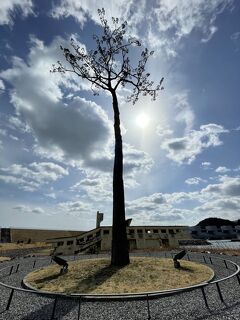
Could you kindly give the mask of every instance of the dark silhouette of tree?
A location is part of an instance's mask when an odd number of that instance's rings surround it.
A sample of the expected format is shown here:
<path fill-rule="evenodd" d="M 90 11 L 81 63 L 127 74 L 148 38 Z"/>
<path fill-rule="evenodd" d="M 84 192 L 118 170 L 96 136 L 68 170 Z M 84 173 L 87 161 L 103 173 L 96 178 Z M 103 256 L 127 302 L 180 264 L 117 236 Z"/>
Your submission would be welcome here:
<path fill-rule="evenodd" d="M 117 266 L 123 266 L 129 264 L 129 251 L 126 231 L 124 189 L 123 176 L 123 163 L 122 140 L 120 125 L 120 114 L 118 104 L 117 91 L 120 87 L 131 86 L 133 90 L 126 100 L 135 104 L 141 93 L 143 96 L 150 95 L 154 101 L 158 91 L 162 89 L 163 77 L 157 86 L 153 88 L 154 82 L 149 80 L 150 74 L 145 72 L 145 68 L 148 58 L 154 53 L 146 48 L 141 52 L 141 57 L 135 67 L 130 63 L 130 49 L 135 46 L 141 46 L 141 44 L 136 38 L 132 37 L 125 39 L 127 22 L 121 23 L 118 18 L 112 18 L 113 28 L 110 27 L 105 17 L 105 9 L 99 9 L 98 12 L 103 30 L 102 36 L 93 35 L 96 44 L 96 48 L 87 52 L 84 48 L 80 47 L 74 39 L 71 39 L 71 49 L 60 47 L 70 67 L 64 66 L 59 60 L 57 65 L 53 65 L 52 72 L 58 72 L 63 73 L 70 72 L 74 73 L 81 78 L 89 81 L 94 94 L 98 94 L 99 89 L 108 90 L 112 97 L 112 103 L 114 115 L 115 153 L 113 173 L 113 214 L 111 264 Z"/>

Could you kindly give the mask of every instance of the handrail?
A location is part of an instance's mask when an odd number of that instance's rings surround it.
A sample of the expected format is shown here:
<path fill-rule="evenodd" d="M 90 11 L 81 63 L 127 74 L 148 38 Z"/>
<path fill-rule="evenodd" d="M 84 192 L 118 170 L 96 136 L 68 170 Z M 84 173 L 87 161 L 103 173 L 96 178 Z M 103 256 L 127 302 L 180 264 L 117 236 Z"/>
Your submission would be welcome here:
<path fill-rule="evenodd" d="M 107 299 L 111 300 L 120 299 L 136 299 L 150 297 L 155 297 L 155 298 L 163 296 L 167 296 L 189 291 L 195 290 L 196 289 L 203 288 L 211 284 L 219 283 L 227 280 L 233 277 L 238 275 L 240 272 L 240 266 L 236 263 L 230 260 L 214 257 L 214 259 L 225 261 L 235 266 L 236 270 L 234 273 L 226 277 L 216 280 L 211 281 L 206 281 L 202 283 L 186 287 L 178 288 L 174 289 L 157 291 L 136 293 L 109 294 L 88 294 L 82 293 L 78 294 L 78 293 L 69 294 L 53 292 L 43 291 L 39 291 L 32 289 L 28 289 L 17 287 L 4 283 L 0 281 L 0 286 L 2 286 L 14 290 L 34 294 L 45 296 L 53 297 L 74 298 L 92 299 L 97 300 Z M 8 266 L 0 269 L 0 273 L 6 269 L 10 268 L 15 265 L 11 265 L 13 266 Z"/>

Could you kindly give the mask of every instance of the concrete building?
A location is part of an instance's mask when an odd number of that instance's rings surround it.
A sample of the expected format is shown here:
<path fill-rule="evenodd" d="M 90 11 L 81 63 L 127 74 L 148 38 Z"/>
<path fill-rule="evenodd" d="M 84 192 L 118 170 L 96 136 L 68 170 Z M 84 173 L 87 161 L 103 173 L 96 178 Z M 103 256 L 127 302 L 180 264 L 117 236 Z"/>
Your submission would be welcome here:
<path fill-rule="evenodd" d="M 178 247 L 181 240 L 188 240 L 192 238 L 187 227 L 179 226 L 127 226 L 127 236 L 130 250 L 143 249 L 141 250 L 152 249 L 158 249 L 164 247 Z M 112 233 L 112 228 L 108 226 L 99 227 L 84 233 L 78 236 L 49 239 L 46 241 L 53 244 L 54 250 L 54 254 L 58 255 L 77 254 L 86 250 L 93 251 L 111 251 Z"/>
<path fill-rule="evenodd" d="M 1 228 L 0 231 L 0 242 L 5 243 L 15 243 L 20 242 L 27 243 L 38 242 L 42 242 L 46 241 L 46 239 L 55 237 L 76 236 L 82 233 L 82 231 L 78 231 L 56 230 L 34 229 L 14 228 Z"/>
<path fill-rule="evenodd" d="M 203 227 L 197 226 L 191 227 L 189 228 L 191 236 L 196 239 L 207 239 L 212 240 L 223 239 L 221 240 L 230 239 L 240 239 L 240 225 L 235 226 L 227 225 L 228 226 L 223 226 L 219 227 L 215 226 L 207 226 Z"/>

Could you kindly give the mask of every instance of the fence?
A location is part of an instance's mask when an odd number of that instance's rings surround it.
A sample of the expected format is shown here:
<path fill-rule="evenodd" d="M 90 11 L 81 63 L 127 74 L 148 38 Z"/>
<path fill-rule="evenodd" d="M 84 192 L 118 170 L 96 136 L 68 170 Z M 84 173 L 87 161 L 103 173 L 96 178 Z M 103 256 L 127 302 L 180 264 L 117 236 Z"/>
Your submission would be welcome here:
<path fill-rule="evenodd" d="M 25 293 L 31 295 L 40 296 L 49 298 L 53 301 L 52 305 L 52 309 L 49 313 L 49 319 L 54 320 L 58 304 L 57 302 L 63 299 L 67 301 L 75 301 L 78 305 L 77 320 L 81 319 L 81 306 L 84 301 L 128 301 L 141 300 L 145 302 L 145 304 L 147 319 L 151 319 L 151 311 L 150 300 L 177 295 L 181 293 L 188 292 L 196 290 L 200 290 L 202 294 L 202 298 L 207 309 L 210 309 L 208 300 L 209 298 L 206 292 L 206 288 L 210 286 L 215 287 L 217 293 L 220 301 L 224 303 L 224 295 L 219 284 L 223 282 L 227 283 L 231 279 L 235 277 L 240 286 L 240 268 L 238 264 L 228 259 L 225 259 L 209 255 L 187 253 L 186 258 L 188 260 L 200 262 L 211 265 L 217 265 L 230 273 L 230 274 L 219 279 L 187 287 L 169 290 L 154 292 L 148 292 L 132 294 L 115 294 L 117 295 L 109 294 L 67 294 L 44 292 L 35 291 L 11 285 L 4 282 L 0 282 L 0 287 L 6 287 L 10 292 L 3 313 L 9 311 L 14 297 L 14 293 L 17 292 Z M 39 259 L 34 260 L 26 267 L 24 263 L 19 260 L 16 264 L 12 264 L 0 270 L 0 275 L 1 279 L 8 278 L 17 273 L 21 270 L 21 272 L 28 272 L 40 266 L 41 262 L 45 261 L 46 266 L 52 262 L 49 258 L 47 261 Z M 173 253 L 169 252 L 166 252 L 159 255 L 167 258 L 173 257 Z M 75 260 L 77 256 L 73 256 L 72 259 Z"/>

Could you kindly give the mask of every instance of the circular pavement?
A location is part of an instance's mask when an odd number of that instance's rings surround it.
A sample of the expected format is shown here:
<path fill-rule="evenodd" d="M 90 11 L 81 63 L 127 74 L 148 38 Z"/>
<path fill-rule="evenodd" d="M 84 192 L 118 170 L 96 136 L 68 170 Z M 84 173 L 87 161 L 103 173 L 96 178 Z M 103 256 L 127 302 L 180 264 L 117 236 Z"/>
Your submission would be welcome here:
<path fill-rule="evenodd" d="M 89 299 L 88 300 L 77 297 L 70 299 L 67 297 L 42 296 L 29 292 L 19 291 L 0 286 L 1 295 L 0 308 L 0 319 L 11 319 L 15 320 L 22 319 L 28 320 L 37 319 L 42 320 L 53 319 L 74 320 L 72 319 L 91 320 L 118 320 L 167 319 L 171 320 L 206 319 L 240 319 L 240 288 L 239 277 L 235 276 L 218 284 L 214 283 L 204 287 L 205 301 L 202 289 L 198 288 L 191 291 L 178 293 L 173 295 L 154 297 L 148 296 L 141 300 L 136 299 L 115 301 L 111 300 L 98 301 Z M 50 264 L 50 257 L 46 258 L 19 258 L 0 264 L 0 281 L 5 284 L 15 287 L 21 287 L 21 283 L 24 276 L 35 268 L 39 268 Z M 215 272 L 215 280 L 226 277 L 236 272 L 236 267 L 227 261 L 227 268 L 223 259 L 230 260 L 240 265 L 240 257 L 233 257 L 214 255 L 207 255 L 189 253 L 189 259 L 203 263 L 204 256 L 207 263 Z M 170 253 L 151 253 L 152 256 L 166 256 L 170 257 Z M 86 258 L 86 256 L 79 256 L 78 258 Z M 67 257 L 68 261 L 74 257 Z M 11 266 L 13 266 L 11 275 L 10 276 Z"/>

